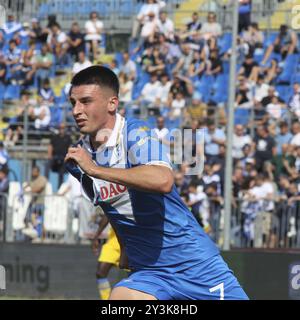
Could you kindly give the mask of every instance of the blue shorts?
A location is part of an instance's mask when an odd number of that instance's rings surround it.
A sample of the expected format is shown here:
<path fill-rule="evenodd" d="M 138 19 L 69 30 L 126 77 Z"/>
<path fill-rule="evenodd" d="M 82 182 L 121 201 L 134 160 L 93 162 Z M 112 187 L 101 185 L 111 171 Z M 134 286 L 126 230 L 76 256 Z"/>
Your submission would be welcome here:
<path fill-rule="evenodd" d="M 217 255 L 200 264 L 179 272 L 174 272 L 171 268 L 168 270 L 141 270 L 131 273 L 128 278 L 122 280 L 114 286 L 117 287 L 125 287 L 136 290 L 141 291 L 154 296 L 159 300 L 249 300 L 246 294 L 239 284 L 237 280 L 220 255 Z"/>

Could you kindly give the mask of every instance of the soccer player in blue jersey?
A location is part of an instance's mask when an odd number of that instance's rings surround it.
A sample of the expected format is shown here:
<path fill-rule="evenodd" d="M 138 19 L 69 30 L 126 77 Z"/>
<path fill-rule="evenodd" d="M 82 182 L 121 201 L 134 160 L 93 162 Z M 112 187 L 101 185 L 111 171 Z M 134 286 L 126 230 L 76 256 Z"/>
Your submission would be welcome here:
<path fill-rule="evenodd" d="M 101 66 L 92 66 L 76 74 L 71 82 L 70 101 L 73 107 L 73 115 L 83 137 L 77 144 L 69 149 L 65 159 L 68 170 L 80 181 L 84 193 L 95 206 L 101 206 L 117 235 L 121 248 L 121 260 L 120 265 L 131 270 L 129 277 L 120 281 L 112 290 L 110 300 L 117 300 L 194 299 L 249 299 L 222 258 L 217 247 L 205 233 L 181 199 L 175 188 L 172 169 L 167 153 L 157 137 L 149 129 L 144 122 L 134 119 L 126 119 L 117 113 L 119 85 L 116 75 L 108 68 Z"/>

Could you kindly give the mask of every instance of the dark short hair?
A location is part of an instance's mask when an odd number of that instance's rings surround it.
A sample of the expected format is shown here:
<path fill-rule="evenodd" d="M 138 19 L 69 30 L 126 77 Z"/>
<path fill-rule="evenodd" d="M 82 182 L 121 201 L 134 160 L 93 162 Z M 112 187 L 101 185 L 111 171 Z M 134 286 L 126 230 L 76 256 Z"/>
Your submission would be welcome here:
<path fill-rule="evenodd" d="M 282 127 L 288 127 L 288 123 L 284 120 L 283 120 L 281 121 L 280 121 L 279 125 L 280 129 Z"/>
<path fill-rule="evenodd" d="M 97 85 L 103 88 L 108 88 L 112 90 L 117 97 L 119 93 L 119 81 L 115 73 L 110 69 L 106 67 L 97 65 L 86 68 L 75 75 L 71 81 L 72 86 L 70 91 L 70 95 L 73 87 L 84 85 Z"/>

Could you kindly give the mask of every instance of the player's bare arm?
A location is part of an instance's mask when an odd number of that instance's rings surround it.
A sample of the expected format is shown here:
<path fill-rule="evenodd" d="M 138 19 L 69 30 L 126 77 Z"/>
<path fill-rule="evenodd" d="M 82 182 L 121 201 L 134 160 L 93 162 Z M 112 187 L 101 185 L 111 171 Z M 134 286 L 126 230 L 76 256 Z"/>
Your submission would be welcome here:
<path fill-rule="evenodd" d="M 81 146 L 77 147 L 70 147 L 64 161 L 74 160 L 86 174 L 92 177 L 108 181 L 126 186 L 132 188 L 148 192 L 169 193 L 172 189 L 174 180 L 172 171 L 168 167 L 159 165 L 143 165 L 128 169 L 108 168 L 99 166 L 95 164 L 87 152 Z"/>
<path fill-rule="evenodd" d="M 108 217 L 104 215 L 99 223 L 98 229 L 96 233 L 95 234 L 92 244 L 92 249 L 94 254 L 97 255 L 98 255 L 99 245 L 99 237 L 108 224 L 109 222 Z"/>

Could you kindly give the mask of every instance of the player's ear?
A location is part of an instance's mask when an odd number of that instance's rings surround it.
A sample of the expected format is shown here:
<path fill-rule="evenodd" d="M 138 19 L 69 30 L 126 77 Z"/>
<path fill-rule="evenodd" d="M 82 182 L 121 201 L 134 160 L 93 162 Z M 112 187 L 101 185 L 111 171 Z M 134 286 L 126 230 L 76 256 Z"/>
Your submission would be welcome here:
<path fill-rule="evenodd" d="M 108 105 L 108 111 L 113 112 L 117 110 L 119 102 L 119 100 L 117 96 L 114 96 L 110 98 Z"/>

